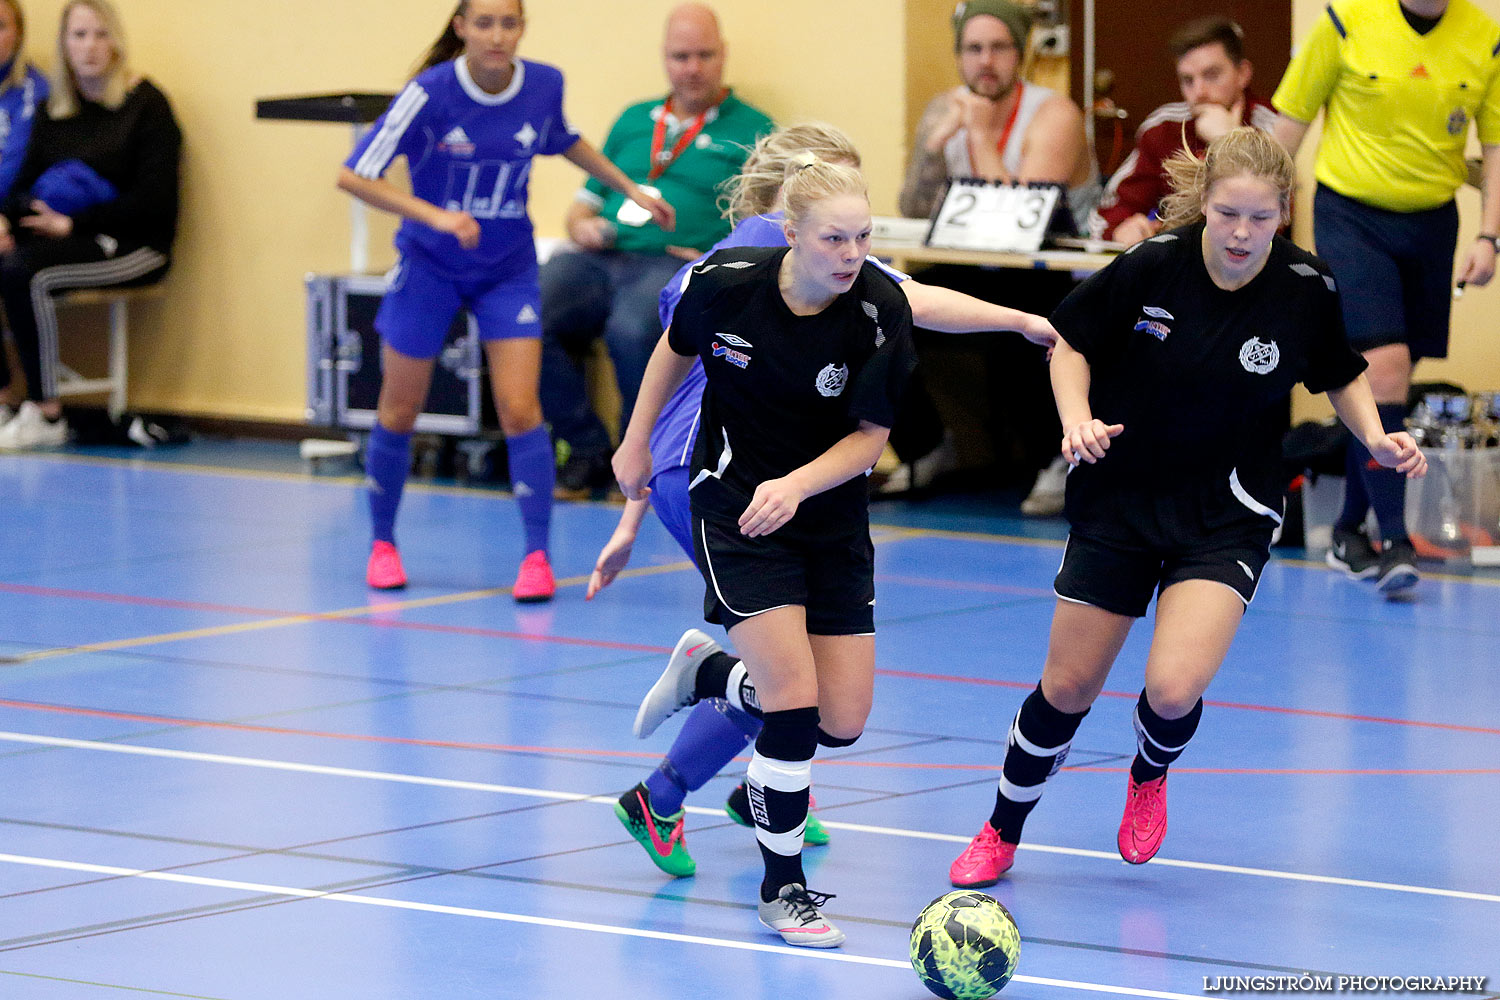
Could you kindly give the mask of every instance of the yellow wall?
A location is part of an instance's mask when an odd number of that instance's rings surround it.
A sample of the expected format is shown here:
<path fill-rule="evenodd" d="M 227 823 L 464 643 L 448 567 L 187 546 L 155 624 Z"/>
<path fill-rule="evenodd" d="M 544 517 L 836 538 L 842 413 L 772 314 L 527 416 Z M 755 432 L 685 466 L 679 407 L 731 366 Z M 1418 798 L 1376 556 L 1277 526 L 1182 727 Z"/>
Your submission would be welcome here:
<path fill-rule="evenodd" d="M 1420 381 L 1452 381 L 1474 392 L 1500 390 L 1500 339 L 1494 317 L 1500 309 L 1500 279 L 1484 289 L 1471 289 L 1454 306 L 1448 359 L 1423 361 L 1413 376 Z M 1312 165 L 1322 119 L 1309 133 L 1298 158 L 1300 182 L 1298 201 L 1303 208 L 1297 216 L 1296 239 L 1301 245 L 1312 247 L 1310 207 L 1314 188 Z M 1474 188 L 1465 186 L 1458 195 L 1461 217 L 1459 261 L 1478 230 L 1481 197 Z M 1297 44 L 1326 8 L 1326 0 L 1293 0 L 1293 32 Z M 1333 412 L 1324 397 L 1311 397 L 1300 390 L 1294 401 L 1295 420 L 1329 417 Z M 1500 0 L 1471 0 L 1493 18 L 1500 19 Z M 1479 156 L 1479 149 L 1471 134 L 1471 156 Z"/>
<path fill-rule="evenodd" d="M 337 166 L 347 154 L 352 136 L 345 126 L 257 121 L 252 114 L 257 97 L 355 90 L 395 91 L 451 11 L 454 0 L 262 0 L 258 3 L 164 3 L 159 0 L 115 0 L 122 13 L 133 62 L 167 91 L 185 132 L 184 210 L 167 299 L 134 309 L 131 319 L 131 407 L 249 419 L 301 421 L 305 404 L 304 274 L 345 271 L 348 260 L 348 199 L 332 187 Z M 904 155 L 904 28 L 902 0 L 724 0 L 718 4 L 730 45 L 728 78 L 741 95 L 783 122 L 818 117 L 840 124 L 863 149 L 876 212 L 893 214 Z M 567 106 L 571 118 L 596 145 L 624 104 L 665 91 L 658 50 L 668 0 L 531 0 L 522 55 L 562 66 L 569 80 Z M 538 161 L 532 185 L 533 216 L 543 234 L 560 235 L 562 214 L 582 175 L 563 160 Z M 61 0 L 27 0 L 31 53 L 44 67 L 50 64 Z M 372 217 L 371 264 L 381 269 L 391 261 L 389 220 Z M 73 312 L 65 320 L 64 351 L 90 327 L 102 329 L 101 318 Z"/>

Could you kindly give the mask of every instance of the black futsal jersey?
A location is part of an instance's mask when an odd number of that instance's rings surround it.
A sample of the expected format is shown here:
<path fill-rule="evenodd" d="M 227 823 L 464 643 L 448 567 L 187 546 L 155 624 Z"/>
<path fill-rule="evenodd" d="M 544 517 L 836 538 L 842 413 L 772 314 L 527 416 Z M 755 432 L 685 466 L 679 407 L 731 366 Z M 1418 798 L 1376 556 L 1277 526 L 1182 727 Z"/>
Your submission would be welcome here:
<path fill-rule="evenodd" d="M 867 261 L 849 290 L 816 315 L 798 317 L 787 307 L 777 279 L 788 248 L 743 248 L 719 251 L 694 268 L 669 330 L 669 345 L 677 354 L 701 358 L 707 376 L 692 464 L 691 509 L 700 518 L 736 522 L 761 482 L 779 478 L 814 460 L 865 422 L 891 427 L 899 398 L 915 365 L 910 307 L 896 282 Z M 866 529 L 868 485 L 864 476 L 856 477 L 802 502 L 794 518 L 777 533 L 828 535 Z"/>
<path fill-rule="evenodd" d="M 1314 393 L 1345 386 L 1362 372 L 1367 363 L 1347 345 L 1336 284 L 1323 262 L 1277 235 L 1261 273 L 1240 289 L 1227 292 L 1214 284 L 1203 261 L 1202 223 L 1162 234 L 1139 244 L 1076 288 L 1050 317 L 1062 337 L 1088 360 L 1091 371 L 1089 402 L 1094 418 L 1125 427 L 1097 464 L 1082 463 L 1067 476 L 1066 516 L 1079 534 L 1122 547 L 1179 550 L 1210 546 L 1238 537 L 1268 537 L 1282 514 L 1281 419 L 1294 384 L 1301 382 Z"/>

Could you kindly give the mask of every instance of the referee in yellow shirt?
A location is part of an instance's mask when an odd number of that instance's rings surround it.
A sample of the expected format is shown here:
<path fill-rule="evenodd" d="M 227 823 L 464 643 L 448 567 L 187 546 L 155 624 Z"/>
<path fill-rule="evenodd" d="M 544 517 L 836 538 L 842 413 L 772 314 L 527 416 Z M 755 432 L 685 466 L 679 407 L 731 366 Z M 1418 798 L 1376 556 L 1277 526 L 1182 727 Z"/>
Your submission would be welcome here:
<path fill-rule="evenodd" d="M 1327 114 L 1315 166 L 1314 230 L 1317 254 L 1330 266 L 1338 283 L 1349 341 L 1369 361 L 1368 375 L 1386 431 L 1403 429 L 1412 367 L 1423 357 L 1446 357 L 1459 216 L 1453 198 L 1466 177 L 1465 151 L 1471 121 L 1483 148 L 1485 196 L 1480 234 L 1464 254 L 1456 278 L 1466 285 L 1484 285 L 1494 276 L 1500 220 L 1500 27 L 1468 0 L 1332 0 L 1294 56 L 1272 100 L 1279 114 L 1274 135 L 1294 154 L 1320 108 Z M 1386 596 L 1413 588 L 1419 579 L 1404 522 L 1405 478 L 1376 465 L 1358 441 L 1350 443 L 1344 508 L 1336 524 L 1329 562 L 1355 578 L 1373 578 Z M 1361 528 L 1371 505 L 1378 520 L 1383 548 L 1378 555 Z"/>

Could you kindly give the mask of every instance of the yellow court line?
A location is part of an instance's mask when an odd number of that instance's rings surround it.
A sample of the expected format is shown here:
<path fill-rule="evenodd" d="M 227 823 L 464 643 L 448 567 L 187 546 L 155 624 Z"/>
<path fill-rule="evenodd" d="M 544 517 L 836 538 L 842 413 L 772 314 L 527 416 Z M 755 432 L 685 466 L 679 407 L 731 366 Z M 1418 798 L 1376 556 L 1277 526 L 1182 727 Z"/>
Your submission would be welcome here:
<path fill-rule="evenodd" d="M 511 594 L 513 587 L 506 586 L 410 600 L 354 607 L 330 611 L 299 614 L 239 623 L 42 650 L 6 657 L 8 666 L 78 654 L 105 652 L 204 638 L 211 638 L 322 621 L 333 621 L 478 600 Z M 651 576 L 694 568 L 686 561 L 621 571 L 617 579 Z M 555 581 L 559 588 L 586 584 L 591 576 L 581 575 Z"/>

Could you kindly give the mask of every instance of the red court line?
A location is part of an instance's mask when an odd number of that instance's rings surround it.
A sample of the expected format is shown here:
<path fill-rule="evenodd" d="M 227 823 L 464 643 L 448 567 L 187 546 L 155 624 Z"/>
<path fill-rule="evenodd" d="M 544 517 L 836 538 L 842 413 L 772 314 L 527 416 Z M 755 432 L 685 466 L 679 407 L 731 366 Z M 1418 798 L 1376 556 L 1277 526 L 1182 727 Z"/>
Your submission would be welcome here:
<path fill-rule="evenodd" d="M 0 707 L 78 716 L 205 729 L 299 736 L 344 741 L 451 749 L 656 760 L 662 757 L 660 753 L 557 747 L 495 744 L 478 742 L 423 739 L 312 730 L 241 723 L 224 722 L 43 703 L 0 699 Z M 1434 769 L 1306 769 L 1173 767 L 1174 774 L 1292 776 L 1500 776 L 1500 768 Z M 945 771 L 1000 771 L 1001 763 L 977 764 L 859 760 L 833 758 L 819 761 L 820 765 L 858 768 Z M 1067 766 L 1064 770 L 1097 773 L 1125 773 L 1129 767 Z M 741 763 L 749 758 L 734 758 Z"/>
<path fill-rule="evenodd" d="M 392 628 L 506 639 L 543 642 L 664 655 L 672 652 L 668 647 L 458 626 L 405 621 L 378 617 L 384 613 L 373 608 L 368 614 L 330 620 Z M 0 584 L 0 591 L 144 605 L 278 617 L 305 615 L 315 619 L 319 612 L 292 612 L 245 608 L 84 591 L 74 591 L 14 584 Z M 1363 722 L 1500 736 L 1500 728 L 1493 728 L 1296 708 L 1204 699 L 1206 706 L 1315 718 Z M 877 668 L 876 675 L 913 679 L 1032 690 L 1036 683 Z M 1104 690 L 1101 695 L 1106 697 L 1136 699 L 1140 693 Z"/>
<path fill-rule="evenodd" d="M 1204 705 L 1209 706 L 1278 714 L 1349 721 L 1368 722 L 1392 725 L 1492 735 L 1500 735 L 1500 729 L 1465 725 L 1276 706 L 1221 701 L 1205 699 Z M 994 679 L 883 669 L 877 669 L 876 674 L 913 679 L 1001 687 L 1030 691 L 1036 687 L 1036 682 L 1019 682 Z M 1103 697 L 1137 700 L 1140 692 L 1101 691 Z"/>

